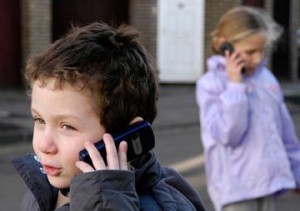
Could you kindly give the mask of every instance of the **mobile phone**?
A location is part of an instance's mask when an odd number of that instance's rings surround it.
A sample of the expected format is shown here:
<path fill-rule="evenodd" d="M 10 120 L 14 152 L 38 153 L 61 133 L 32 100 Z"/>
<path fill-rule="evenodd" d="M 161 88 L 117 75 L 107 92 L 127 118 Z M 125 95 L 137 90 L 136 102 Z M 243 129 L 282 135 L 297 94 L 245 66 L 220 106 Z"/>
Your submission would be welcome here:
<path fill-rule="evenodd" d="M 219 50 L 222 55 L 225 55 L 225 52 L 228 51 L 229 51 L 229 54 L 232 54 L 234 52 L 234 48 L 232 44 L 229 42 L 225 42 L 220 46 Z M 243 75 L 246 71 L 246 69 L 244 66 L 241 71 Z"/>
<path fill-rule="evenodd" d="M 231 54 L 234 52 L 234 48 L 232 44 L 229 42 L 225 42 L 220 46 L 220 50 L 219 48 L 221 54 L 224 55 L 225 55 L 225 52 L 228 51 L 229 51 L 230 55 Z"/>
<path fill-rule="evenodd" d="M 153 131 L 149 122 L 145 121 L 140 121 L 130 125 L 126 128 L 118 133 L 114 135 L 112 135 L 117 148 L 117 150 L 121 141 L 126 141 L 128 146 L 127 155 L 127 160 L 130 161 L 148 152 L 155 147 L 155 139 Z M 104 142 L 105 141 L 101 140 L 95 143 L 95 147 L 97 148 L 106 164 L 106 151 Z M 80 151 L 79 155 L 79 159 L 92 165 L 91 159 L 86 149 Z"/>

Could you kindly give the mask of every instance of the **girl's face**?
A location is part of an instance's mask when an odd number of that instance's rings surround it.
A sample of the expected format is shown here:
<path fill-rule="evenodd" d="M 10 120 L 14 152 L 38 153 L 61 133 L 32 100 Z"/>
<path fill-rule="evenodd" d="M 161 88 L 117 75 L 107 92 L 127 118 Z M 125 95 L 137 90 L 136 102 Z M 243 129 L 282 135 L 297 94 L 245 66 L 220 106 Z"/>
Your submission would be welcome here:
<path fill-rule="evenodd" d="M 100 123 L 99 117 L 96 115 L 94 103 L 91 96 L 85 91 L 81 91 L 77 88 L 66 84 L 60 89 L 54 89 L 55 79 L 48 79 L 46 87 L 41 87 L 39 81 L 34 82 L 32 88 L 31 110 L 34 121 L 33 142 L 33 149 L 39 158 L 50 183 L 55 187 L 60 188 L 68 187 L 73 176 L 80 173 L 80 170 L 75 166 L 75 162 L 79 160 L 79 151 L 84 148 L 84 142 L 88 141 L 95 142 L 101 138 L 105 132 L 104 128 Z"/>
<path fill-rule="evenodd" d="M 241 57 L 242 57 L 246 64 L 246 66 L 247 74 L 250 75 L 254 72 L 257 67 L 261 62 L 264 57 L 266 42 L 266 36 L 263 32 L 259 32 L 259 33 L 254 34 L 238 41 L 233 44 L 235 51 L 240 52 Z"/>

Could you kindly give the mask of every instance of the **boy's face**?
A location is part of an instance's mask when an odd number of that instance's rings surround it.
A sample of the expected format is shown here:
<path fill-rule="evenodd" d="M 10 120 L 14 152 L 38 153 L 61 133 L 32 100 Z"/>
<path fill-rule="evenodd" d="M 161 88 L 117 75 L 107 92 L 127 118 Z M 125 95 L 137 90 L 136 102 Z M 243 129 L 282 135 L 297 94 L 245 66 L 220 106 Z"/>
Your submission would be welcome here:
<path fill-rule="evenodd" d="M 39 81 L 34 82 L 32 88 L 32 93 L 31 110 L 34 121 L 33 144 L 33 149 L 38 156 L 46 174 L 50 182 L 54 187 L 61 188 L 69 187 L 71 179 L 75 175 L 81 172 L 75 165 L 75 161 L 79 160 L 79 151 L 84 148 L 84 142 L 89 141 L 95 142 L 102 138 L 105 131 L 104 127 L 100 123 L 99 117 L 96 115 L 94 103 L 89 94 L 85 91 L 80 91 L 78 88 L 65 84 L 62 89 L 54 89 L 54 85 L 55 79 L 48 79 L 46 87 L 41 87 Z"/>

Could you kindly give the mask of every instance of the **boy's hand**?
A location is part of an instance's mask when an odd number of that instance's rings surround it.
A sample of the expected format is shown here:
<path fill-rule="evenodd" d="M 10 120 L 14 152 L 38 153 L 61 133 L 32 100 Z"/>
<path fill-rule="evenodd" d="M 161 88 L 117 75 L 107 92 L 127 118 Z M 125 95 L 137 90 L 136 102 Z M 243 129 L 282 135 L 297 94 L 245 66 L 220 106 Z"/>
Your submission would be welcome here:
<path fill-rule="evenodd" d="M 111 169 L 112 170 L 128 170 L 127 159 L 127 143 L 124 141 L 120 142 L 119 149 L 117 150 L 113 140 L 112 136 L 108 134 L 104 134 L 103 136 L 103 140 L 105 145 L 107 157 L 107 166 L 105 163 L 101 155 L 96 148 L 93 143 L 89 142 L 85 142 L 85 147 L 88 152 L 93 163 L 94 168 L 87 163 L 82 161 L 78 161 L 77 160 L 76 165 L 81 171 L 85 173 L 90 172 L 97 170 Z"/>
<path fill-rule="evenodd" d="M 243 82 L 243 79 L 242 70 L 245 65 L 245 62 L 239 52 L 233 52 L 230 56 L 230 52 L 228 51 L 225 52 L 225 57 L 227 65 L 227 70 L 228 76 L 230 81 L 239 83 Z"/>

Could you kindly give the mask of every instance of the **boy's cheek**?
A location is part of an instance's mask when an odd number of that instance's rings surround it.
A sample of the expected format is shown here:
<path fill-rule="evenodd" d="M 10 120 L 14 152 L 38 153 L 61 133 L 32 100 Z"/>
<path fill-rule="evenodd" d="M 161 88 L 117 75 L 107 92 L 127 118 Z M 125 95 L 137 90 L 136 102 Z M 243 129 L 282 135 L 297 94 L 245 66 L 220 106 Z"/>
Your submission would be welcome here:
<path fill-rule="evenodd" d="M 38 146 L 38 140 L 37 142 L 38 139 L 36 134 L 34 133 L 33 137 L 32 142 L 33 149 L 36 154 L 38 153 L 38 149 L 37 144 Z"/>
<path fill-rule="evenodd" d="M 84 149 L 84 144 L 82 143 L 78 143 L 76 146 L 74 143 L 73 147 L 67 148 L 69 149 L 63 150 L 66 152 L 62 152 L 60 153 L 65 154 L 65 159 L 69 161 L 74 167 L 75 168 L 77 169 L 76 164 L 75 166 L 76 161 L 79 161 L 79 155 L 80 151 Z"/>

